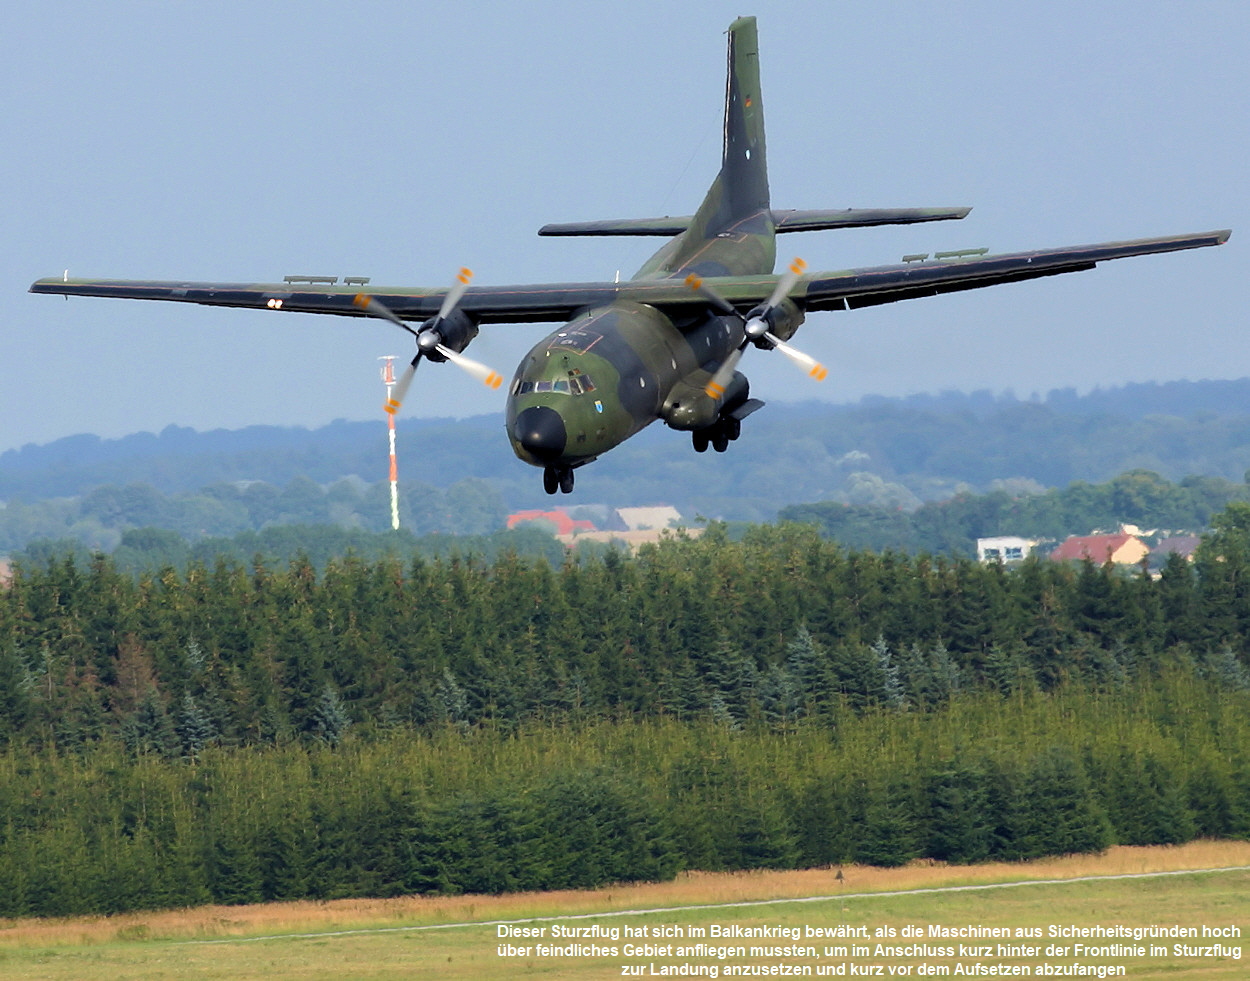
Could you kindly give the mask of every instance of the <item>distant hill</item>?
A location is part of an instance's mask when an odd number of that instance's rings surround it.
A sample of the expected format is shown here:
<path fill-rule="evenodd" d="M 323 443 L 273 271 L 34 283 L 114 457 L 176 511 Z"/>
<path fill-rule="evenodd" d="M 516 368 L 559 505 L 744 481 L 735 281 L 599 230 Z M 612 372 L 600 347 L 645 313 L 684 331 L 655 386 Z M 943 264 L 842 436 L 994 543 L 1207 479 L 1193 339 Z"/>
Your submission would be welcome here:
<path fill-rule="evenodd" d="M 688 437 L 656 424 L 584 471 L 570 503 L 673 504 L 686 514 L 740 520 L 772 520 L 782 505 L 824 500 L 913 510 L 924 501 L 946 499 L 960 490 L 1041 490 L 1078 481 L 1102 482 L 1131 469 L 1147 469 L 1173 481 L 1194 473 L 1241 482 L 1250 466 L 1250 379 L 1136 384 L 1082 395 L 1063 389 L 1030 400 L 984 392 L 864 399 L 854 404 L 774 403 L 751 417 L 728 454 L 694 454 Z M 164 494 L 187 493 L 217 484 L 258 481 L 282 487 L 299 477 L 324 485 L 351 476 L 370 484 L 386 479 L 387 438 L 384 423 L 337 421 L 319 429 L 262 426 L 202 433 L 178 427 L 114 439 L 83 435 L 0 453 L 0 501 L 82 496 L 103 485 L 146 484 Z M 469 477 L 489 482 L 509 510 L 548 506 L 537 471 L 515 459 L 508 447 L 501 414 L 461 420 L 401 420 L 399 426 L 400 480 L 445 489 Z"/>

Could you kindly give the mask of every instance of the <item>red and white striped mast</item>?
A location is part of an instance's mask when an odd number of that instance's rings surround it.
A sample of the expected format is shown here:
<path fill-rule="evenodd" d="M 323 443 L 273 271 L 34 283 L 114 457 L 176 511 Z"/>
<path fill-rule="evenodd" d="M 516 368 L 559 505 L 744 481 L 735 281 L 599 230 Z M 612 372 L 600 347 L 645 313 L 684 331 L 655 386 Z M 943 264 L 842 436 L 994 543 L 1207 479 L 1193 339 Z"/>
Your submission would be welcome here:
<path fill-rule="evenodd" d="M 394 412 L 388 410 L 387 415 L 389 446 L 389 469 L 391 516 L 391 523 L 394 530 L 399 530 L 398 487 L 395 416 Z M 383 356 L 378 359 L 384 362 L 381 372 L 381 378 L 386 387 L 387 405 L 390 405 L 392 391 L 396 381 L 393 367 L 396 356 Z"/>

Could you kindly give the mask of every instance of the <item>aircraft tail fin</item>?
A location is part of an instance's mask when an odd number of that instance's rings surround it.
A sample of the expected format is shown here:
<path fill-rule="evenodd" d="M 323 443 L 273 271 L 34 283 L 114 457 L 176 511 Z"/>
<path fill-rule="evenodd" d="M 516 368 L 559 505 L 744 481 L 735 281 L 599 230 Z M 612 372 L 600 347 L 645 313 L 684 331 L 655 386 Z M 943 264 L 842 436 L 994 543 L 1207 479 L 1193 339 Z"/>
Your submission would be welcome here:
<path fill-rule="evenodd" d="M 691 271 L 706 275 L 732 275 L 770 272 L 775 261 L 775 230 L 769 197 L 756 19 L 746 16 L 731 23 L 729 31 L 722 166 L 695 215 L 689 221 L 688 226 L 639 270 L 638 277 L 666 276 Z M 747 238 L 754 244 L 744 246 Z"/>
<path fill-rule="evenodd" d="M 722 166 L 720 173 L 728 211 L 734 218 L 741 218 L 756 212 L 770 210 L 767 171 L 764 117 L 761 93 L 758 39 L 755 17 L 737 19 L 729 28 L 728 64 Z"/>

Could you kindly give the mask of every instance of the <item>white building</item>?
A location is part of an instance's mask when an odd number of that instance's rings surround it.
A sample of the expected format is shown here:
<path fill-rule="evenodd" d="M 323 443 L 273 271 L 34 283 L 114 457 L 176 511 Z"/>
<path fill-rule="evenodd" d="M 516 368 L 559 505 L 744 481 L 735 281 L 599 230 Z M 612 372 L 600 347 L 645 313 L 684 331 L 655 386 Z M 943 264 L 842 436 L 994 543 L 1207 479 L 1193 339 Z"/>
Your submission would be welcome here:
<path fill-rule="evenodd" d="M 1029 556 L 1040 542 L 1015 536 L 999 536 L 995 537 L 977 539 L 977 556 L 979 561 L 987 564 L 997 562 L 1010 563 L 1022 561 Z"/>
<path fill-rule="evenodd" d="M 681 515 L 676 508 L 669 506 L 655 506 L 653 507 L 632 507 L 618 508 L 617 513 L 630 531 L 649 531 L 679 527 L 683 523 Z"/>

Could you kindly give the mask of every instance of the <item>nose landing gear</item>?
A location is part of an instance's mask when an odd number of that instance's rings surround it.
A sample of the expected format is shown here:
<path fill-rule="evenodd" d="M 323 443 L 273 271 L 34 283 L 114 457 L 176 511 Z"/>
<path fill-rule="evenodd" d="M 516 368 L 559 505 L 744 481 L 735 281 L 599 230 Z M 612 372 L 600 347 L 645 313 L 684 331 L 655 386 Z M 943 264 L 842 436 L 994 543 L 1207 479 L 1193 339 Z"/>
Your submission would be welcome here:
<path fill-rule="evenodd" d="M 559 492 L 565 494 L 572 493 L 574 486 L 574 471 L 567 467 L 549 467 L 544 468 L 543 479 L 544 489 L 547 494 L 553 495 Z"/>

